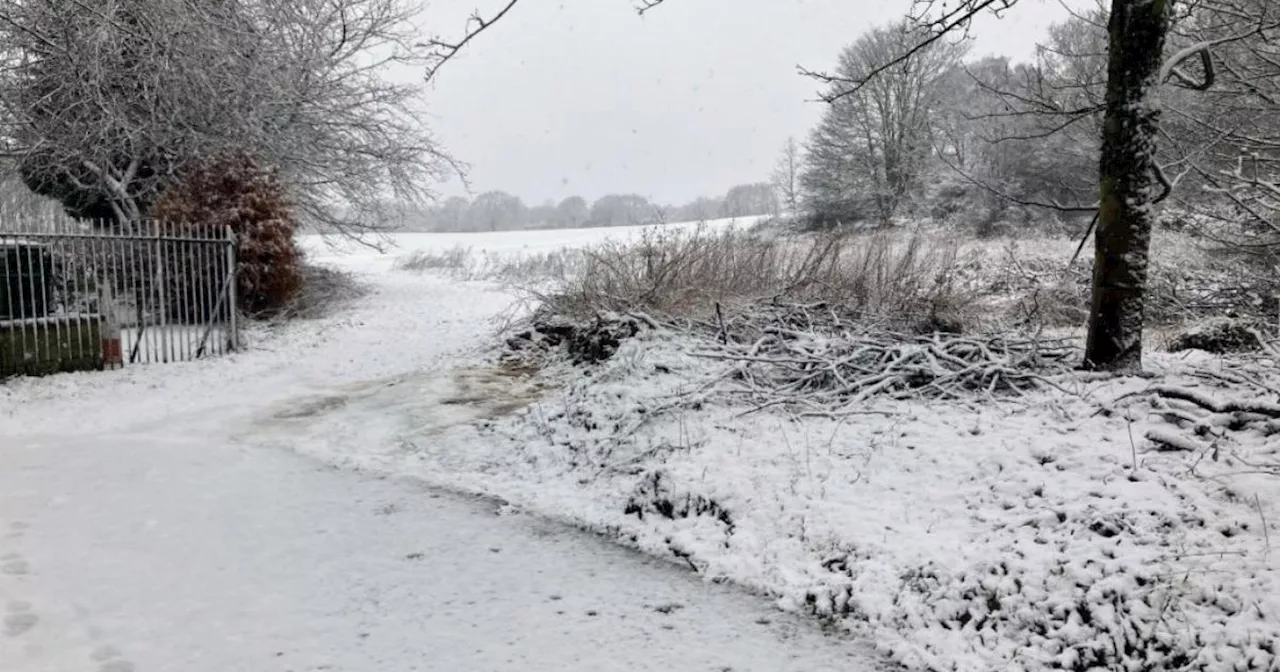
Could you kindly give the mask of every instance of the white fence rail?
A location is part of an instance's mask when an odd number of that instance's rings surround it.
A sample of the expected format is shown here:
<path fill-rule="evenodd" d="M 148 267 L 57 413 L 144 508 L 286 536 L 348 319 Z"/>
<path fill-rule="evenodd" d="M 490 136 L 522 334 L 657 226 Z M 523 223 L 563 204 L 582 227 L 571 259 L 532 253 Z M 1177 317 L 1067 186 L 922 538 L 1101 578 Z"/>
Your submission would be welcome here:
<path fill-rule="evenodd" d="M 221 354 L 238 347 L 235 240 L 229 229 L 200 225 L 182 225 L 152 221 L 125 228 L 113 222 L 86 223 L 69 220 L 43 221 L 20 225 L 0 221 L 0 378 L 16 375 L 37 375 L 62 371 L 110 368 L 134 364 L 187 361 Z"/>

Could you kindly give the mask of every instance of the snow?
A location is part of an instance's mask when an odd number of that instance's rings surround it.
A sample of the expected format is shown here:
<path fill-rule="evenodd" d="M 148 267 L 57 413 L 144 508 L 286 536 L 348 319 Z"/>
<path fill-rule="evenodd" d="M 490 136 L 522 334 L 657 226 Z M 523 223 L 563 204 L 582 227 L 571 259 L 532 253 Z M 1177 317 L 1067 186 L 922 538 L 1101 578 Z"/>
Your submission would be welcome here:
<path fill-rule="evenodd" d="M 49 436 L 6 441 L 0 481 L 0 668 L 8 672 L 166 670 L 221 672 L 232 670 L 454 671 L 669 670 L 867 670 L 859 644 L 826 637 L 795 619 L 769 613 L 756 599 L 636 556 L 570 529 L 508 511 L 496 503 L 445 496 L 409 481 L 335 470 L 286 452 L 260 449 L 194 434 L 164 422 L 139 434 L 70 438 Z"/>
<path fill-rule="evenodd" d="M 689 231 L 701 227 L 708 231 L 717 231 L 732 227 L 749 227 L 768 218 L 754 216 L 749 217 L 717 219 L 704 222 L 675 223 L 659 227 L 647 226 L 464 233 L 393 233 L 359 242 L 319 235 L 300 236 L 300 244 L 311 259 L 324 263 L 336 264 L 346 268 L 367 271 L 387 271 L 397 259 L 416 251 L 443 252 L 458 248 L 480 250 L 499 256 L 541 253 L 571 249 L 579 249 L 608 242 L 624 242 L 636 240 L 647 231 Z"/>
<path fill-rule="evenodd" d="M 0 639 L 0 670 L 80 669 L 127 660 L 139 669 L 617 669 L 872 670 L 864 643 L 913 670 L 1187 669 L 1278 670 L 1280 583 L 1270 545 L 1280 542 L 1280 477 L 1248 465 L 1277 463 L 1280 434 L 1171 424 L 1170 406 L 1146 399 L 1155 381 L 1142 378 L 1080 378 L 1069 389 L 991 404 L 866 401 L 865 416 L 800 421 L 777 410 L 751 414 L 713 397 L 679 405 L 723 372 L 724 362 L 690 357 L 699 344 L 677 334 L 647 331 L 594 371 L 558 363 L 536 378 L 491 363 L 490 334 L 512 299 L 496 286 L 391 270 L 396 258 L 413 249 L 471 248 L 516 253 L 578 246 L 636 232 L 599 231 L 397 236 L 394 250 L 332 249 L 309 239 L 312 257 L 354 270 L 376 287 L 373 297 L 340 316 L 245 334 L 250 350 L 215 360 L 16 381 L 0 388 L 0 520 L 0 554 L 26 571 L 0 574 L 0 603 L 24 634 Z M 1222 401 L 1257 398 L 1259 391 L 1209 376 L 1240 371 L 1278 389 L 1271 362 L 1243 362 L 1192 352 L 1148 357 L 1162 383 Z M 773 613 L 721 583 L 724 579 L 752 589 L 786 610 L 839 624 L 852 640 Z M 578 526 L 697 571 L 701 578 L 634 556 L 543 519 Z M 1145 437 L 1150 433 L 1193 450 L 1162 451 Z M 443 491 L 498 499 L 461 500 Z"/>
<path fill-rule="evenodd" d="M 350 400 L 330 420 L 278 428 L 281 437 L 309 436 L 306 450 L 326 459 L 494 494 L 547 515 L 556 515 L 658 555 L 681 558 L 709 579 L 730 579 L 776 597 L 784 609 L 838 619 L 856 632 L 870 633 L 882 651 L 910 669 L 1076 669 L 1146 664 L 1158 669 L 1180 667 L 1179 653 L 1193 658 L 1196 670 L 1273 669 L 1280 586 L 1255 500 L 1265 508 L 1266 521 L 1280 517 L 1280 480 L 1237 474 L 1237 469 L 1188 469 L 1205 455 L 1162 454 L 1147 444 L 1130 443 L 1129 419 L 1095 415 L 1097 404 L 1060 394 L 1003 406 L 871 403 L 887 416 L 866 415 L 847 422 L 808 420 L 767 413 L 738 417 L 743 409 L 714 403 L 660 415 L 656 410 L 720 371 L 687 355 L 695 346 L 661 335 L 625 344 L 613 361 L 589 376 L 566 366 L 555 378 L 560 387 L 515 416 L 498 415 L 480 426 L 404 427 L 398 449 L 350 451 L 359 428 L 390 411 L 418 415 L 402 394 L 373 394 Z M 1135 378 L 1091 383 L 1086 398 L 1105 401 L 1147 384 Z M 1134 442 L 1150 421 L 1134 416 Z M 1258 447 L 1274 460 L 1274 444 Z"/>
<path fill-rule="evenodd" d="M 315 461 L 306 434 L 291 440 L 282 430 L 299 425 L 331 428 L 355 455 L 402 451 L 404 435 L 422 442 L 456 424 L 510 410 L 483 397 L 493 385 L 512 395 L 510 381 L 467 372 L 512 299 L 492 286 L 454 283 L 427 275 L 358 271 L 381 266 L 384 256 L 369 251 L 347 263 L 375 285 L 373 296 L 334 318 L 249 329 L 246 351 L 216 359 L 11 381 L 0 387 L 0 667 L 5 672 L 175 670 L 218 672 L 229 670 L 530 670 L 874 670 L 879 666 L 866 643 L 829 635 L 732 586 L 708 584 L 681 567 L 647 558 L 497 500 L 469 498 L 400 474 L 341 459 Z M 390 394 L 401 404 L 366 425 L 352 427 L 347 409 Z"/>

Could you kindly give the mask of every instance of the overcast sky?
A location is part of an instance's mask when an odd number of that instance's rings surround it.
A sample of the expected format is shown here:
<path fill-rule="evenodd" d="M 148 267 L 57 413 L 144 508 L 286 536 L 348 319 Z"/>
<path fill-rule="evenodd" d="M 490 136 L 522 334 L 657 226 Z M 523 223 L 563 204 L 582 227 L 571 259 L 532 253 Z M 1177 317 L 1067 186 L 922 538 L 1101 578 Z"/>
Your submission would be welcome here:
<path fill-rule="evenodd" d="M 447 149 L 470 166 L 474 194 L 497 188 L 516 194 L 531 205 L 576 194 L 591 200 L 606 193 L 638 193 L 662 203 L 682 203 L 697 196 L 721 194 L 734 184 L 766 180 L 779 151 L 789 135 L 801 140 L 823 110 L 813 101 L 816 84 L 796 74 L 797 64 L 825 70 L 843 48 L 869 27 L 899 18 L 910 6 L 910 0 L 672 0 L 640 17 L 629 0 L 522 0 L 503 22 L 496 24 L 443 70 L 428 91 L 429 125 Z M 1046 25 L 1067 15 L 1055 0 L 1024 0 L 1001 20 L 984 20 L 975 25 L 974 54 L 1001 53 L 1029 57 Z M 490 13 L 502 0 L 433 0 L 423 17 L 434 32 L 455 36 L 472 9 Z M 460 185 L 449 185 L 444 194 L 462 193 Z"/>

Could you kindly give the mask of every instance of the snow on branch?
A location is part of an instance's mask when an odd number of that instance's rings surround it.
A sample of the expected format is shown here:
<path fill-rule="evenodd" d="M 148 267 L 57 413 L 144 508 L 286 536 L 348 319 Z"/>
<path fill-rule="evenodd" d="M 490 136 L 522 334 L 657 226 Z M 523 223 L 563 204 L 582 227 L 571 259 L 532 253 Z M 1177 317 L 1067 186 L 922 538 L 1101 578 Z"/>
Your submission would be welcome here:
<path fill-rule="evenodd" d="M 892 56 L 862 75 L 850 77 L 826 71 L 817 71 L 799 67 L 799 73 L 834 88 L 819 94 L 821 101 L 832 103 L 855 94 L 876 78 L 893 68 L 904 65 L 936 43 L 949 36 L 967 37 L 968 30 L 974 18 L 984 11 L 991 11 L 998 15 L 1016 4 L 1019 0 L 963 0 L 950 9 L 947 2 L 936 0 L 914 0 L 914 7 L 908 19 L 909 23 L 921 31 L 921 37 L 902 52 Z M 939 6 L 943 9 L 940 15 L 932 17 L 934 6 Z"/>
<path fill-rule="evenodd" d="M 425 43 L 419 45 L 427 50 L 425 73 L 425 78 L 428 82 L 433 79 L 442 67 L 450 61 L 475 38 L 506 16 L 520 0 L 509 0 L 505 6 L 495 14 L 487 19 L 477 11 L 470 16 L 467 22 L 463 37 L 455 41 L 447 41 L 437 36 L 433 37 Z"/>
<path fill-rule="evenodd" d="M 718 345 L 693 354 L 697 357 L 736 363 L 721 391 L 755 404 L 748 413 L 774 407 L 790 408 L 802 415 L 832 417 L 869 412 L 862 405 L 876 397 L 942 399 L 990 398 L 997 393 L 1017 397 L 1048 387 L 1065 391 L 1051 376 L 1065 372 L 1074 350 L 1066 340 L 1015 339 L 1002 337 L 936 333 L 922 336 L 857 325 L 810 306 L 773 306 L 743 320 L 747 326 L 755 325 L 759 331 L 731 334 Z"/>

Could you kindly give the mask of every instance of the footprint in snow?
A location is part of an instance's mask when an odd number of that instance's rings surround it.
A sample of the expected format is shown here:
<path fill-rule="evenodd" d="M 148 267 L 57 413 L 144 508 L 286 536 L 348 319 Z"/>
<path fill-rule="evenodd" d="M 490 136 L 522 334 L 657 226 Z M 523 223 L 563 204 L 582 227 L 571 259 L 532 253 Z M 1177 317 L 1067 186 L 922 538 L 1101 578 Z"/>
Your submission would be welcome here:
<path fill-rule="evenodd" d="M 100 663 L 97 672 L 134 672 L 135 668 L 132 663 L 121 658 L 122 654 L 119 650 L 112 646 L 104 645 L 95 650 L 90 657 L 95 662 Z"/>
<path fill-rule="evenodd" d="M 25 611 L 7 614 L 3 621 L 5 634 L 10 637 L 14 637 L 19 636 L 33 629 L 40 619 L 34 614 Z"/>
<path fill-rule="evenodd" d="M 11 575 L 24 575 L 29 573 L 29 564 L 19 556 L 6 556 L 5 560 L 0 560 L 0 573 Z"/>

